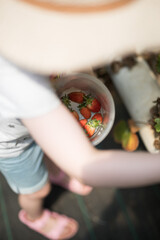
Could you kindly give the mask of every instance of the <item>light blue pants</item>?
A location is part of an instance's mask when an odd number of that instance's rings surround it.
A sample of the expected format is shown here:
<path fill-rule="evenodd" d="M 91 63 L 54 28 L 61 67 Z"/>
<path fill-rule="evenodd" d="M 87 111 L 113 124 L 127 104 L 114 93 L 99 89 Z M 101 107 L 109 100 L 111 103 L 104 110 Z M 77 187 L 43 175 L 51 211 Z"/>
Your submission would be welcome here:
<path fill-rule="evenodd" d="M 40 147 L 35 143 L 32 144 L 32 145 L 21 154 L 17 157 L 9 158 L 0 158 L 0 172 L 3 174 L 12 190 L 17 193 L 24 194 L 30 194 L 35 192 L 41 189 L 46 183 L 48 179 L 48 172 L 43 161 L 43 153 Z"/>

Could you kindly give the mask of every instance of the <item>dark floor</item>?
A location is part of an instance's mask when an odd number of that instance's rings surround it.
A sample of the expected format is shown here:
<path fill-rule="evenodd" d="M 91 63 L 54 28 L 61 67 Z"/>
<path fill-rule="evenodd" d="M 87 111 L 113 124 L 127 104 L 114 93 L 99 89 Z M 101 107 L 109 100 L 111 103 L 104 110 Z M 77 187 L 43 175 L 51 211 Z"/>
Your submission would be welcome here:
<path fill-rule="evenodd" d="M 95 188 L 89 196 L 83 197 L 66 191 L 58 187 L 53 187 L 51 194 L 47 198 L 44 205 L 48 208 L 75 218 L 79 222 L 80 228 L 78 234 L 72 239 L 77 240 L 160 240 L 160 184 L 142 188 L 122 189 L 117 189 L 102 187 L 104 188 Z M 19 221 L 17 215 L 19 211 L 19 207 L 17 203 L 17 195 L 11 191 L 3 177 L 0 174 L 0 240 L 42 240 L 46 239 L 28 228 Z M 129 117 L 125 108 L 114 89 L 110 89 L 114 98 L 116 107 L 116 116 L 115 123 L 120 119 L 128 119 Z M 121 147 L 113 141 L 112 131 L 107 138 L 96 147 L 100 149 L 117 149 Z M 145 149 L 141 141 L 138 150 L 145 150 Z"/>

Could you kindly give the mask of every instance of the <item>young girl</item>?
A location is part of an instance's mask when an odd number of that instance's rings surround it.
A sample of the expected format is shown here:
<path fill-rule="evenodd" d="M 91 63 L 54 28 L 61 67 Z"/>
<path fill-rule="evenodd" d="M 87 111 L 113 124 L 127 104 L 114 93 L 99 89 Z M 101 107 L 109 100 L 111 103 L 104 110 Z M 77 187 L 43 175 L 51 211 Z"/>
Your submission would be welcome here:
<path fill-rule="evenodd" d="M 89 193 L 94 186 L 127 187 L 143 186 L 160 182 L 160 159 L 159 154 L 153 155 L 146 152 L 140 152 L 130 153 L 117 150 L 99 150 L 94 148 L 79 125 L 76 120 L 68 110 L 61 102 L 50 85 L 48 77 L 38 75 L 29 73 L 18 68 L 4 59 L 0 58 L 0 157 L 0 170 L 5 177 L 11 187 L 19 196 L 19 203 L 22 209 L 19 214 L 19 219 L 26 225 L 50 239 L 67 239 L 72 237 L 78 231 L 78 223 L 74 220 L 63 215 L 43 209 L 43 200 L 48 194 L 50 190 L 50 179 L 74 192 L 85 195 Z M 50 160 L 49 165 L 50 173 L 48 178 L 48 172 L 43 160 L 44 152 Z"/>

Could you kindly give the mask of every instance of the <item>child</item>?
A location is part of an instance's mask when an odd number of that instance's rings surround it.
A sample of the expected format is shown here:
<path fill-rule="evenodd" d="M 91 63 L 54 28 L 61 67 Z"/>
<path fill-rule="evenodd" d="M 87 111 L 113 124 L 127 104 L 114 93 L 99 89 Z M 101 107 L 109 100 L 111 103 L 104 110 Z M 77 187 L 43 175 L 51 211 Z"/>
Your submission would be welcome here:
<path fill-rule="evenodd" d="M 55 165 L 48 168 L 53 170 L 54 174 L 50 172 L 50 179 L 58 184 L 62 185 L 72 191 L 81 194 L 87 194 L 92 190 L 91 186 L 128 187 L 143 186 L 156 183 L 160 181 L 160 161 L 159 154 L 153 155 L 146 152 L 139 152 L 131 153 L 115 150 L 98 150 L 94 148 L 75 119 L 57 97 L 50 85 L 47 77 L 29 73 L 17 68 L 4 59 L 0 58 L 0 156 L 0 170 L 5 177 L 11 187 L 19 196 L 19 204 L 22 209 L 19 214 L 20 220 L 29 227 L 42 234 L 50 239 L 67 239 L 72 237 L 78 230 L 78 223 L 74 220 L 63 215 L 58 214 L 42 208 L 43 200 L 50 191 L 50 183 L 43 159 L 43 151 L 47 156 Z M 70 180 L 66 178 L 69 174 Z"/>

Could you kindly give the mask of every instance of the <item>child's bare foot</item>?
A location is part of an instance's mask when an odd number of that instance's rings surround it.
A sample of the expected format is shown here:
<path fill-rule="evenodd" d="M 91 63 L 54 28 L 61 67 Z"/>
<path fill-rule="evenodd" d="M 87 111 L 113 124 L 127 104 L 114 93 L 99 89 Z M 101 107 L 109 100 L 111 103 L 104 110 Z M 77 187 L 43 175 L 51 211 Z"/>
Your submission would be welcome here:
<path fill-rule="evenodd" d="M 23 210 L 22 209 L 19 213 L 19 218 L 21 222 L 22 222 L 30 228 L 38 232 L 46 237 L 50 239 L 58 240 L 59 239 L 68 239 L 74 236 L 78 230 L 78 224 L 75 220 L 64 215 L 59 214 L 54 212 L 50 212 L 49 210 L 45 210 L 43 211 L 43 215 L 39 218 L 37 220 L 33 221 L 28 220 L 27 217 L 26 212 Z"/>

